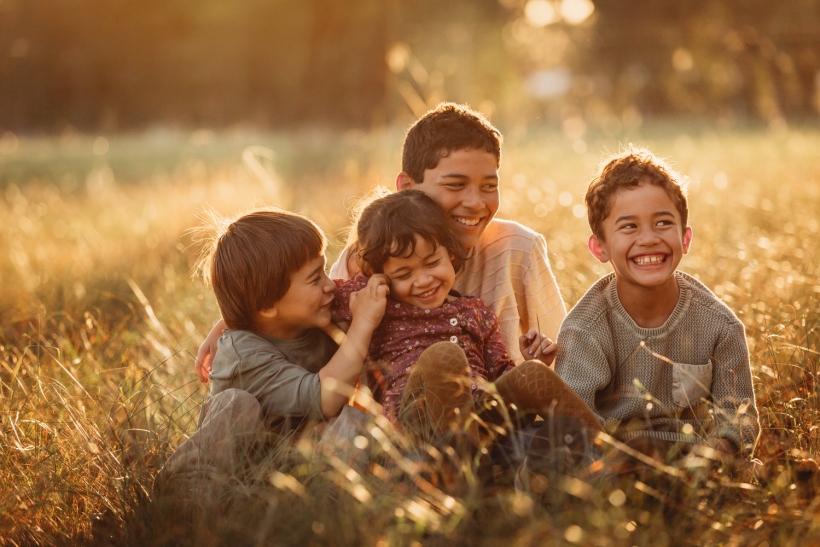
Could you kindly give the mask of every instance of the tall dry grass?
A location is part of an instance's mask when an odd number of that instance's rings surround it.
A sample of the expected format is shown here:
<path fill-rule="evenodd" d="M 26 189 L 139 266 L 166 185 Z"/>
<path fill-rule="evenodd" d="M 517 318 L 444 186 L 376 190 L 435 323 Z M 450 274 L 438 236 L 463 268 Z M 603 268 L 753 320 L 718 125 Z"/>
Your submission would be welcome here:
<path fill-rule="evenodd" d="M 400 134 L 199 135 L 151 145 L 150 138 L 112 138 L 106 155 L 94 155 L 94 139 L 75 138 L 69 143 L 22 139 L 0 159 L 3 176 L 0 234 L 0 413 L 0 545 L 98 544 L 137 545 L 179 542 L 177 524 L 152 499 L 152 479 L 169 454 L 194 431 L 198 409 L 208 392 L 193 377 L 193 352 L 219 314 L 211 293 L 188 274 L 196 256 L 185 234 L 206 204 L 227 214 L 259 203 L 278 204 L 312 216 L 332 237 L 331 255 L 340 250 L 350 197 L 391 181 L 398 164 Z M 352 545 L 472 544 L 686 545 L 802 545 L 820 541 L 818 486 L 804 460 L 820 453 L 820 405 L 817 392 L 820 312 L 820 164 L 816 161 L 820 132 L 808 127 L 774 134 L 762 129 L 718 131 L 699 126 L 655 125 L 631 139 L 671 158 L 692 180 L 690 195 L 695 241 L 681 268 L 702 279 L 739 314 L 747 329 L 763 432 L 757 454 L 765 464 L 760 478 L 745 486 L 706 466 L 638 480 L 553 478 L 522 493 L 508 487 L 483 487 L 473 480 L 450 502 L 412 468 L 376 466 L 363 473 L 352 472 L 345 462 L 316 459 L 305 444 L 281 444 L 241 487 L 241 496 L 182 538 L 191 543 Z M 582 195 L 605 149 L 617 150 L 617 138 L 589 135 L 586 154 L 573 152 L 570 143 L 555 131 L 510 129 L 502 167 L 502 217 L 518 219 L 545 234 L 560 287 L 570 305 L 607 269 L 588 254 Z M 255 142 L 276 149 L 275 160 L 257 150 L 257 166 L 241 163 L 242 151 Z M 366 447 L 378 458 L 388 458 L 399 438 Z"/>

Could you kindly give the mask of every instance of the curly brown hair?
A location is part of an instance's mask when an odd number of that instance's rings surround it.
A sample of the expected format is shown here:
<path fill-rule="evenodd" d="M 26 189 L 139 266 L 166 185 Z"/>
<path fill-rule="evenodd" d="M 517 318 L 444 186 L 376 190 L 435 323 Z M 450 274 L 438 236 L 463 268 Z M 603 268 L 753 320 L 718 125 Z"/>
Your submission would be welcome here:
<path fill-rule="evenodd" d="M 443 246 L 450 254 L 455 273 L 459 271 L 467 255 L 458 240 L 449 228 L 444 214 L 432 198 L 419 190 L 409 189 L 379 197 L 363 208 L 356 225 L 357 239 L 355 252 L 364 275 L 383 273 L 384 265 L 390 257 L 409 257 L 415 250 L 418 236 L 435 247 Z"/>
<path fill-rule="evenodd" d="M 416 183 L 422 183 L 425 170 L 435 168 L 441 159 L 454 151 L 465 149 L 477 149 L 492 153 L 500 166 L 502 137 L 501 133 L 482 115 L 466 106 L 453 103 L 442 103 L 421 117 L 408 129 L 403 146 L 402 169 Z"/>
<path fill-rule="evenodd" d="M 688 226 L 688 206 L 686 192 L 688 180 L 647 149 L 630 145 L 623 152 L 609 158 L 599 173 L 590 183 L 585 196 L 589 225 L 594 235 L 603 241 L 604 237 L 602 225 L 611 212 L 615 194 L 623 188 L 633 188 L 643 184 L 657 185 L 665 190 L 680 214 L 683 228 Z"/>

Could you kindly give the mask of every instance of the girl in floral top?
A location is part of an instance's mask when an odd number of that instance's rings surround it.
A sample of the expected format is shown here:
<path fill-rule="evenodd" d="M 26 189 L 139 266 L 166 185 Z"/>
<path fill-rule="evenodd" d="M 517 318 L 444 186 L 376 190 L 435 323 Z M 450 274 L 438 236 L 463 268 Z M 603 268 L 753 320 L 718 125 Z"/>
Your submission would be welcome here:
<path fill-rule="evenodd" d="M 372 337 L 369 352 L 368 386 L 387 417 L 400 423 L 427 440 L 452 428 L 465 430 L 477 439 L 476 407 L 482 419 L 496 422 L 503 419 L 490 393 L 496 392 L 507 406 L 525 414 L 555 414 L 572 416 L 596 431 L 600 428 L 594 415 L 548 366 L 555 357 L 556 344 L 540 333 L 521 335 L 518 348 L 529 360 L 516 367 L 501 339 L 497 317 L 483 301 L 475 297 L 463 296 L 451 289 L 465 256 L 462 247 L 447 226 L 443 212 L 430 197 L 418 190 L 406 190 L 375 199 L 363 209 L 356 223 L 356 254 L 364 275 L 350 281 L 338 280 L 332 311 L 336 321 L 350 321 L 349 294 L 365 287 L 369 275 L 383 272 L 390 280 L 390 294 L 384 318 Z"/>

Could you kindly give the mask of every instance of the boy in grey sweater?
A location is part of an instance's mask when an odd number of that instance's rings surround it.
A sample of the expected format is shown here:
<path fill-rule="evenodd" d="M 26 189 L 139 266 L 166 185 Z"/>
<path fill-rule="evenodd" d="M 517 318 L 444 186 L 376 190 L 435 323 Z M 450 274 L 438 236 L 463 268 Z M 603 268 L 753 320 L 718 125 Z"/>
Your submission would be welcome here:
<path fill-rule="evenodd" d="M 631 148 L 610 160 L 590 185 L 585 198 L 592 235 L 587 246 L 598 261 L 611 263 L 615 271 L 596 282 L 571 311 L 563 323 L 557 341 L 556 373 L 590 406 L 606 430 L 620 440 L 658 455 L 686 452 L 699 443 L 714 448 L 721 459 L 750 458 L 760 431 L 744 329 L 737 316 L 702 283 L 676 269 L 692 241 L 692 229 L 687 225 L 688 207 L 681 176 L 646 149 Z"/>
<path fill-rule="evenodd" d="M 227 328 L 223 332 L 210 378 L 212 397 L 228 389 L 244 390 L 256 398 L 268 427 L 288 421 L 295 425 L 305 418 L 322 419 L 337 415 L 345 404 L 361 371 L 373 331 L 379 324 L 384 313 L 388 289 L 386 276 L 373 276 L 365 288 L 351 295 L 352 323 L 340 347 L 323 331 L 330 325 L 335 286 L 325 273 L 325 235 L 312 221 L 299 215 L 279 210 L 258 210 L 238 218 L 221 234 L 207 259 L 210 267 L 207 277 L 212 285 Z"/>

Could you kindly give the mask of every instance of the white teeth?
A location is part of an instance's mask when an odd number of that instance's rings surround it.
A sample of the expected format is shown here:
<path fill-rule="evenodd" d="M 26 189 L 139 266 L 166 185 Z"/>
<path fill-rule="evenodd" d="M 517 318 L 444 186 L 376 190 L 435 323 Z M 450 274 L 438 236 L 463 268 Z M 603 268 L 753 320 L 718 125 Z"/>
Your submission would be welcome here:
<path fill-rule="evenodd" d="M 653 255 L 649 256 L 642 256 L 634 258 L 634 262 L 639 265 L 644 265 L 657 264 L 661 263 L 665 261 L 665 255 Z"/>
<path fill-rule="evenodd" d="M 453 217 L 456 221 L 464 225 L 469 226 L 473 226 L 477 225 L 480 221 L 480 219 L 470 219 L 459 217 Z"/>
<path fill-rule="evenodd" d="M 421 293 L 417 295 L 417 297 L 422 298 L 426 298 L 433 295 L 436 292 L 437 288 L 435 288 L 423 293 Z"/>

